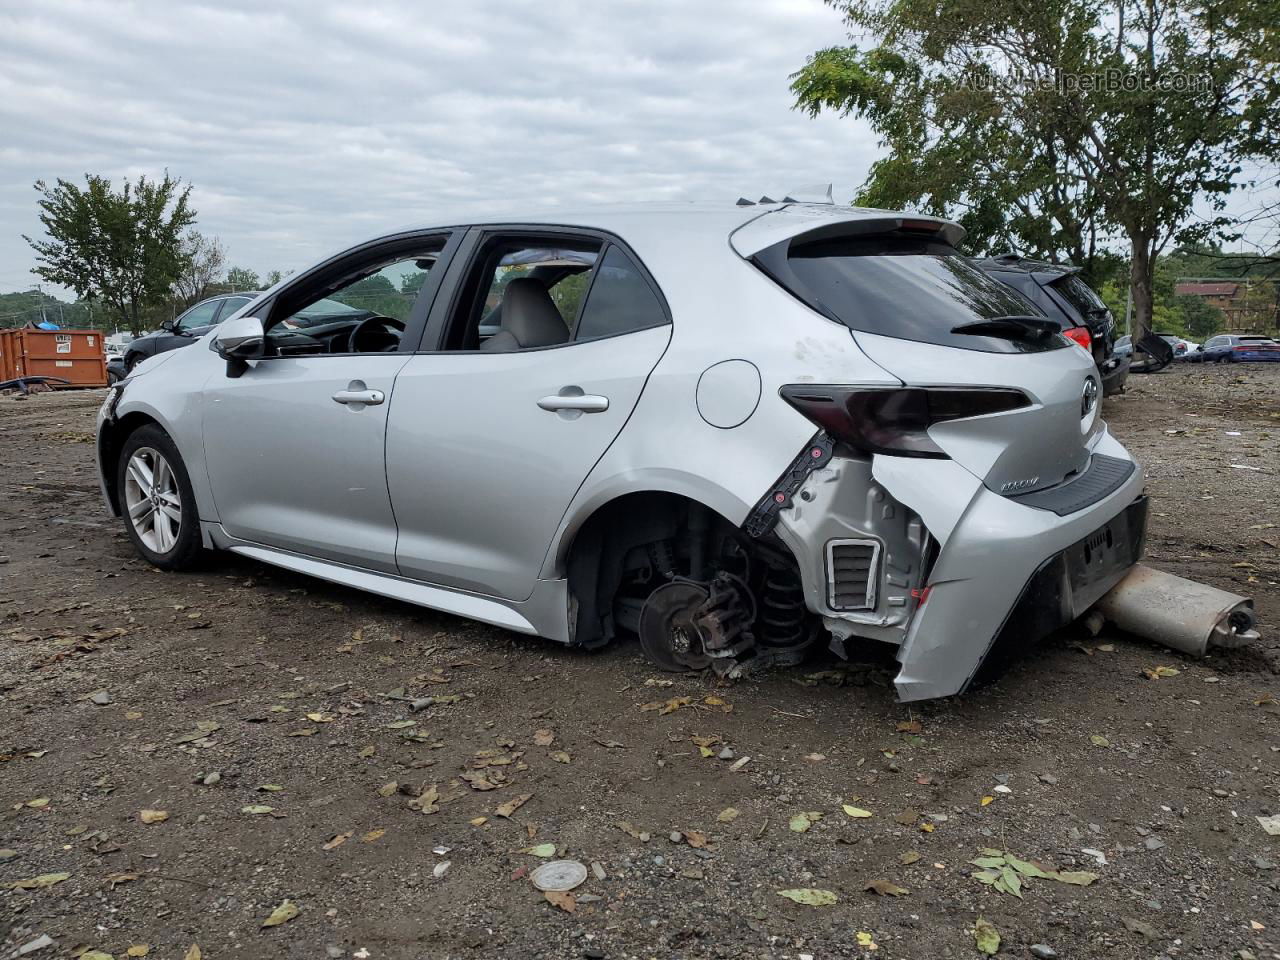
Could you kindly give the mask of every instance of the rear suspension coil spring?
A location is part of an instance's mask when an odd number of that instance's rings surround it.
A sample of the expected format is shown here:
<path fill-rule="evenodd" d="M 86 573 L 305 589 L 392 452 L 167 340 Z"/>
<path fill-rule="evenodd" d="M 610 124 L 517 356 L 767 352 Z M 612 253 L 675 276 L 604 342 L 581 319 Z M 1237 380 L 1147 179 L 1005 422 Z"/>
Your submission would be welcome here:
<path fill-rule="evenodd" d="M 803 585 L 797 571 L 792 568 L 769 566 L 766 570 L 761 593 L 759 638 L 766 646 L 789 647 L 802 643 L 806 633 Z"/>

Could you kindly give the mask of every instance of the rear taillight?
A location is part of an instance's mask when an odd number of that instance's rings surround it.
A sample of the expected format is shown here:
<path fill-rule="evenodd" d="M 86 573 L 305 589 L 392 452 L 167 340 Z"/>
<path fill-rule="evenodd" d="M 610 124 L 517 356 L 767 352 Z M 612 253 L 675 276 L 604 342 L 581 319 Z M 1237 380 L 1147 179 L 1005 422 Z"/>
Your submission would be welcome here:
<path fill-rule="evenodd" d="M 867 452 L 903 456 L 945 458 L 946 454 L 928 437 L 927 429 L 935 423 L 1015 410 L 1032 404 L 1030 399 L 1019 390 L 1007 388 L 886 388 L 797 384 L 781 387 L 780 394 L 784 399 L 833 438 Z"/>
<path fill-rule="evenodd" d="M 1092 342 L 1092 338 L 1088 327 L 1070 327 L 1062 331 L 1067 337 L 1082 347 L 1087 350 L 1091 350 Z"/>

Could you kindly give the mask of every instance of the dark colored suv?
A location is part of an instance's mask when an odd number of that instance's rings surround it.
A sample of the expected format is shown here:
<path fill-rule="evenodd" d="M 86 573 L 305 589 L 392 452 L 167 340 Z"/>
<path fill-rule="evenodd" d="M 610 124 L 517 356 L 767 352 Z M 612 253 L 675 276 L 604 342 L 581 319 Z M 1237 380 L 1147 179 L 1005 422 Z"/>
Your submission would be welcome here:
<path fill-rule="evenodd" d="M 215 296 L 197 303 L 171 322 L 167 322 L 158 330 L 131 341 L 127 346 L 124 356 L 125 373 L 131 372 L 138 362 L 154 355 L 189 345 L 219 323 L 259 296 L 260 291 L 246 291 L 238 293 Z"/>
<path fill-rule="evenodd" d="M 1111 395 L 1122 391 L 1129 369 L 1129 359 L 1115 354 L 1112 341 L 1115 321 L 1108 307 L 1080 276 L 1077 268 L 1023 258 L 1016 254 L 1010 253 L 976 261 L 978 266 L 997 279 L 1022 293 L 1047 315 L 1062 326 L 1062 332 L 1091 353 L 1098 368 L 1104 395 Z"/>

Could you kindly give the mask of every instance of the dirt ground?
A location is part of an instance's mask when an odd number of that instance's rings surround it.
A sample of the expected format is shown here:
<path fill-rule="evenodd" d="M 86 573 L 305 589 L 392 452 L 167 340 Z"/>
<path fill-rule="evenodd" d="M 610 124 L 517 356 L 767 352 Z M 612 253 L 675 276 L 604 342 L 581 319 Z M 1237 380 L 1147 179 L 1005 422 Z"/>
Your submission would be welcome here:
<path fill-rule="evenodd" d="M 1264 639 L 1252 648 L 1196 662 L 1124 635 L 1066 633 L 1027 653 L 998 683 L 964 697 L 910 707 L 896 703 L 885 657 L 848 666 L 828 658 L 732 684 L 655 675 L 632 643 L 589 655 L 221 555 L 196 574 L 162 574 L 139 560 L 98 499 L 90 433 L 101 390 L 0 401 L 0 960 L 45 934 L 56 942 L 30 957 L 84 957 L 231 958 L 977 958 L 974 929 L 981 917 L 1000 933 L 999 956 L 1085 958 L 1280 958 L 1280 843 L 1255 818 L 1280 813 L 1280 705 L 1280 564 L 1280 367 L 1191 367 L 1140 378 L 1105 411 L 1116 433 L 1145 464 L 1152 499 L 1147 558 L 1156 566 L 1255 597 Z M 980 882 L 973 861 L 987 848 L 1098 878 L 1087 886 L 1022 875 L 1020 898 Z M 598 869 L 560 907 L 541 895 L 527 878 L 543 846 Z M 804 887 L 833 892 L 835 904 L 808 907 L 777 893 Z M 643 705 L 673 699 L 679 708 L 665 714 Z M 438 698 L 416 713 L 410 699 Z M 1160 665 L 1178 674 L 1147 678 Z"/>

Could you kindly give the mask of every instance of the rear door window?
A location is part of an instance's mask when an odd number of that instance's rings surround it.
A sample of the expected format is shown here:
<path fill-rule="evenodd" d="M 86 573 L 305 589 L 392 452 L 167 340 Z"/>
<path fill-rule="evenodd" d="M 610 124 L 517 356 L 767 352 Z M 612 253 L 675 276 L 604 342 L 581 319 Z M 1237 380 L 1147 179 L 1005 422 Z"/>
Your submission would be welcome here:
<path fill-rule="evenodd" d="M 958 326 L 1006 317 L 1044 318 L 1044 313 L 1023 295 L 991 277 L 950 246 L 930 238 L 892 235 L 835 239 L 790 245 L 784 264 L 778 264 L 776 256 L 754 261 L 788 290 L 815 309 L 857 331 L 915 341 L 989 352 L 1014 353 L 1063 348 L 1070 344 L 1061 335 L 1037 339 L 1015 339 L 958 332 Z"/>
<path fill-rule="evenodd" d="M 579 341 L 615 336 L 666 324 L 668 320 L 662 303 L 642 272 L 620 248 L 614 245 L 608 248 L 598 268 L 575 332 L 575 339 Z"/>

